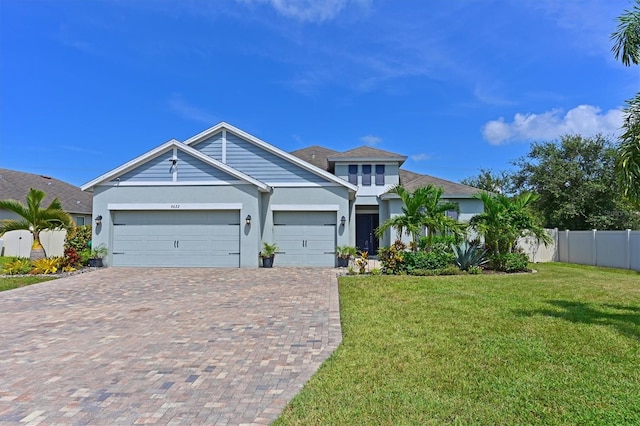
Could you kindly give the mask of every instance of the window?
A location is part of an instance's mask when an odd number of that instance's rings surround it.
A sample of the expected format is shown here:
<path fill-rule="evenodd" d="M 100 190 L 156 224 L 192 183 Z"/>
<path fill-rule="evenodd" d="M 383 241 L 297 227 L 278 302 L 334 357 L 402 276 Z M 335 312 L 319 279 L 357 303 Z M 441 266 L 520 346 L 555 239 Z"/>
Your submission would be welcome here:
<path fill-rule="evenodd" d="M 370 165 L 362 165 L 362 185 L 365 186 L 370 186 L 371 184 L 371 178 L 372 166 Z"/>
<path fill-rule="evenodd" d="M 455 219 L 456 221 L 459 220 L 459 214 L 457 211 L 453 210 L 450 210 L 446 212 L 446 215 L 451 218 Z"/>
<path fill-rule="evenodd" d="M 76 216 L 75 218 L 75 222 L 77 226 L 81 226 L 85 225 L 85 218 L 82 216 Z"/>
<path fill-rule="evenodd" d="M 357 185 L 358 181 L 358 166 L 356 165 L 349 165 L 348 168 L 348 177 L 349 183 L 356 185 Z"/>
<path fill-rule="evenodd" d="M 376 165 L 375 170 L 376 174 L 375 179 L 375 185 L 379 186 L 383 186 L 385 183 L 384 175 L 385 171 L 385 165 Z"/>

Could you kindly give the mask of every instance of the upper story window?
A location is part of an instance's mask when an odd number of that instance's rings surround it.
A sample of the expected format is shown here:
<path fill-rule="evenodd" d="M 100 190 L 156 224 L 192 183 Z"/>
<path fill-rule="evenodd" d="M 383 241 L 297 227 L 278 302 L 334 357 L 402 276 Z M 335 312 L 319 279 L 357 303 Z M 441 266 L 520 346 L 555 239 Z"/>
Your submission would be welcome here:
<path fill-rule="evenodd" d="M 348 179 L 349 183 L 356 185 L 357 185 L 358 181 L 358 165 L 349 165 L 348 168 Z"/>
<path fill-rule="evenodd" d="M 371 180 L 372 166 L 370 165 L 362 165 L 362 185 L 365 186 L 370 186 L 371 184 Z"/>
<path fill-rule="evenodd" d="M 383 186 L 385 183 L 384 172 L 385 174 L 385 165 L 376 165 L 375 168 L 375 174 L 376 172 L 375 179 L 375 185 L 378 186 Z"/>

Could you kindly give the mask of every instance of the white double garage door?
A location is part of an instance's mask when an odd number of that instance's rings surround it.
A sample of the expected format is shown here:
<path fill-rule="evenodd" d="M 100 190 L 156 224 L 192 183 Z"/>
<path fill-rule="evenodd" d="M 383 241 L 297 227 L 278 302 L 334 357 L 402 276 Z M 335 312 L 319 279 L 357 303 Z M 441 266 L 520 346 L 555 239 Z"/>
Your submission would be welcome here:
<path fill-rule="evenodd" d="M 113 211 L 112 249 L 114 266 L 209 267 L 239 267 L 242 253 L 240 241 L 242 228 L 239 210 L 195 210 L 191 211 Z M 274 264 L 281 266 L 334 266 L 335 258 L 334 252 L 336 233 L 336 212 L 295 212 L 275 211 L 274 215 L 273 240 L 280 247 Z M 249 255 L 257 257 L 257 251 Z M 252 226 L 259 227 L 257 221 Z"/>

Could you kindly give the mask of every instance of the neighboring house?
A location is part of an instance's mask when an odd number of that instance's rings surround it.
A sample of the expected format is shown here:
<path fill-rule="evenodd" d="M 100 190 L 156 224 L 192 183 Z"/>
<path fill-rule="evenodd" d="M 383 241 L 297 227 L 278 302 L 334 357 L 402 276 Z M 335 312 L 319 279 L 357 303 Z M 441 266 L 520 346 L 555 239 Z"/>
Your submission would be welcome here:
<path fill-rule="evenodd" d="M 93 213 L 102 217 L 102 224 L 93 227 L 94 245 L 105 244 L 109 249 L 107 264 L 118 266 L 257 267 L 263 241 L 279 245 L 275 266 L 335 266 L 335 245 L 355 245 L 374 252 L 379 245 L 372 232 L 382 220 L 400 212 L 401 202 L 389 189 L 399 183 L 411 189 L 429 183 L 444 186 L 446 199 L 460 203 L 460 220 L 482 211 L 482 203 L 470 197 L 477 189 L 399 169 L 406 157 L 385 151 L 364 147 L 341 153 L 317 146 L 288 153 L 224 122 L 182 142 L 172 140 L 85 184 L 81 189 L 93 192 Z"/>
<path fill-rule="evenodd" d="M 45 192 L 46 196 L 41 205 L 46 208 L 56 196 L 61 202 L 62 208 L 70 214 L 77 225 L 91 225 L 92 209 L 92 194 L 83 191 L 78 187 L 51 177 L 0 168 L 0 200 L 12 199 L 25 204 L 27 194 L 31 188 L 37 189 Z M 0 209 L 0 219 L 18 219 L 21 217 L 10 211 Z"/>

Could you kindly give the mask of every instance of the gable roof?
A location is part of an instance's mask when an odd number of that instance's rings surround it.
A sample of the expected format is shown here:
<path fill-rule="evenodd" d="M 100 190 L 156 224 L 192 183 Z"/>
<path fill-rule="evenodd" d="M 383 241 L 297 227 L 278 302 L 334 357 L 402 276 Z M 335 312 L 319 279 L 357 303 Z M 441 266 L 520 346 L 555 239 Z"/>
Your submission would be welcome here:
<path fill-rule="evenodd" d="M 394 153 L 367 146 L 363 146 L 339 153 L 330 149 L 315 145 L 310 147 L 291 152 L 291 153 L 306 161 L 315 154 L 314 162 L 321 164 L 325 161 L 328 165 L 327 170 L 331 170 L 332 168 L 330 163 L 336 160 L 347 161 L 344 159 L 363 160 L 381 160 L 385 159 L 392 160 L 404 161 L 407 157 Z M 449 195 L 467 197 L 479 192 L 479 189 L 469 186 L 427 175 L 421 174 L 403 169 L 399 169 L 400 184 L 407 189 L 412 191 L 419 187 L 431 184 L 437 187 L 443 187 L 445 195 Z"/>
<path fill-rule="evenodd" d="M 399 161 L 401 165 L 408 157 L 399 154 L 370 147 L 371 146 L 362 146 L 327 157 L 329 162 L 345 161 L 353 159 L 364 160 L 384 160 Z"/>
<path fill-rule="evenodd" d="M 6 169 L 0 169 L 0 196 L 4 199 L 12 199 L 24 203 L 28 192 L 32 188 L 45 192 L 46 196 L 42 202 L 43 206 L 48 206 L 56 197 L 61 201 L 63 209 L 72 214 L 85 214 L 90 215 L 92 211 L 93 198 L 91 194 L 84 192 L 78 187 L 51 177 Z"/>
<path fill-rule="evenodd" d="M 313 164 L 303 160 L 272 145 L 225 122 L 220 122 L 214 126 L 184 141 L 184 145 L 193 145 L 202 141 L 224 129 L 263 149 L 312 173 L 345 187 L 354 192 L 358 189 L 356 186 Z"/>
<path fill-rule="evenodd" d="M 270 191 L 270 187 L 264 183 L 208 156 L 195 149 L 173 139 L 124 164 L 83 185 L 81 188 L 83 191 L 92 190 L 95 186 L 109 181 L 145 163 L 158 155 L 171 149 L 176 148 L 238 179 L 252 184 L 258 187 L 262 192 L 266 192 Z"/>
<path fill-rule="evenodd" d="M 330 172 L 328 157 L 339 153 L 339 151 L 335 151 L 331 149 L 316 145 L 290 152 L 290 154 L 295 156 L 307 162 L 312 164 L 317 167 Z"/>

